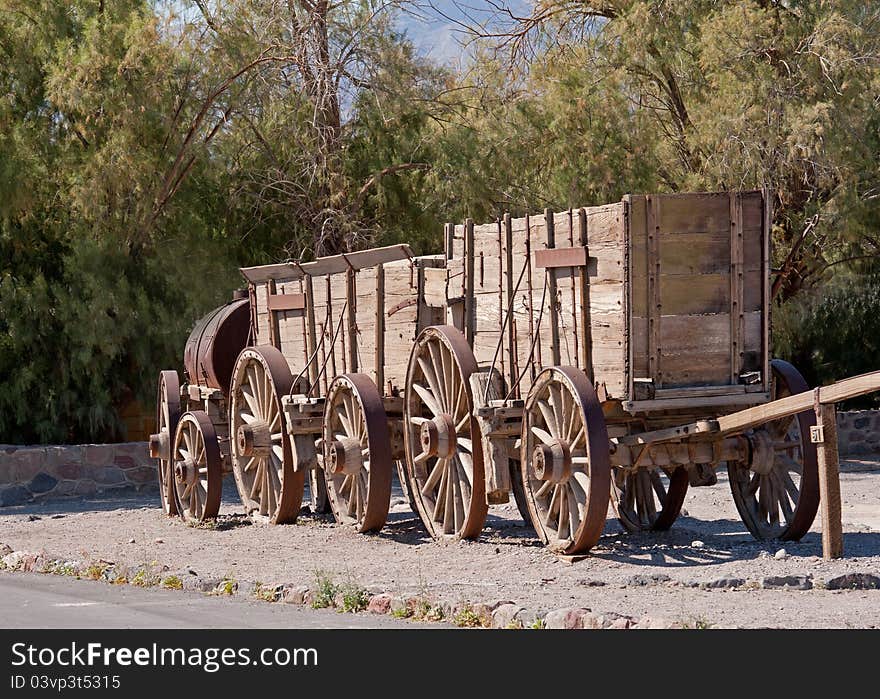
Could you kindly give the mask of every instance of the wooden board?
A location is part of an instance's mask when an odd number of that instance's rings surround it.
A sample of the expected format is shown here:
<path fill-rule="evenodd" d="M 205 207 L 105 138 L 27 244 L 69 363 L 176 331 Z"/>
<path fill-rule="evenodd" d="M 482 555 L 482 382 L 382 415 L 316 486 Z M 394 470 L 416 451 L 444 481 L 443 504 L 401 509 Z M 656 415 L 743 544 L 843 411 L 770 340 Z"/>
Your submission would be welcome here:
<path fill-rule="evenodd" d="M 324 257 L 311 262 L 301 263 L 293 262 L 244 268 L 240 271 L 250 283 L 264 283 L 271 279 L 280 280 L 296 280 L 305 275 L 316 277 L 343 273 L 349 269 L 360 270 L 393 261 L 412 258 L 412 249 L 406 244 L 396 245 Z"/>
<path fill-rule="evenodd" d="M 655 388 L 715 385 L 737 387 L 741 372 L 762 371 L 766 363 L 765 320 L 764 210 L 762 192 L 724 193 L 636 196 L 628 196 L 632 274 L 631 288 L 632 306 L 631 334 L 633 379 L 651 379 Z M 652 276 L 652 249 L 656 270 Z"/>

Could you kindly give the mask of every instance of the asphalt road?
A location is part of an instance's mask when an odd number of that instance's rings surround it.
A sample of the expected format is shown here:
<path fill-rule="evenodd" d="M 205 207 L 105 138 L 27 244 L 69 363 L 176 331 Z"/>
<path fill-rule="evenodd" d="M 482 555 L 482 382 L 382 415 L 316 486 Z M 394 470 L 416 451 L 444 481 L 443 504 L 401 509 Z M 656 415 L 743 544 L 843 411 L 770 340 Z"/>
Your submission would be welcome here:
<path fill-rule="evenodd" d="M 303 629 L 412 628 L 416 626 L 440 629 L 441 624 L 417 624 L 385 615 L 359 614 L 341 614 L 331 610 L 315 610 L 305 607 L 208 596 L 199 593 L 124 586 L 111 586 L 105 583 L 46 575 L 0 573 L 0 627 L 21 629 L 54 628 L 86 628 L 99 629 L 122 628 L 172 629 L 213 628 L 290 628 Z"/>

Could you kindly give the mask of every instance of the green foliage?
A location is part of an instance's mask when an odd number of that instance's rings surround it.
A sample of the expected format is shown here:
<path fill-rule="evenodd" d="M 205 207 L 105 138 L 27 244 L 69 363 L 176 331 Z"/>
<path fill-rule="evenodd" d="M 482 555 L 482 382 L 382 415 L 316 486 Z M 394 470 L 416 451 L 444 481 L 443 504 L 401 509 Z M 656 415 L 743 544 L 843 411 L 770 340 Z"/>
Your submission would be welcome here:
<path fill-rule="evenodd" d="M 339 592 L 341 594 L 342 602 L 341 612 L 357 613 L 367 608 L 369 602 L 370 596 L 369 592 L 365 589 L 352 582 L 341 585 Z"/>
<path fill-rule="evenodd" d="M 804 294 L 789 301 L 773 314 L 775 355 L 791 361 L 803 374 L 810 385 L 822 385 L 850 376 L 876 370 L 880 363 L 880 273 L 863 277 L 847 277 L 837 281 L 821 293 Z M 848 402 L 846 408 L 880 408 L 880 397 L 873 394 Z"/>
<path fill-rule="evenodd" d="M 311 603 L 312 608 L 317 609 L 332 607 L 335 605 L 335 598 L 339 589 L 333 579 L 332 575 L 325 571 L 318 569 L 315 573 L 316 588 L 314 596 Z"/>
<path fill-rule="evenodd" d="M 178 577 L 180 576 L 173 575 L 165 577 L 161 581 L 161 587 L 168 589 L 179 590 L 183 590 L 183 585 L 182 580 Z"/>

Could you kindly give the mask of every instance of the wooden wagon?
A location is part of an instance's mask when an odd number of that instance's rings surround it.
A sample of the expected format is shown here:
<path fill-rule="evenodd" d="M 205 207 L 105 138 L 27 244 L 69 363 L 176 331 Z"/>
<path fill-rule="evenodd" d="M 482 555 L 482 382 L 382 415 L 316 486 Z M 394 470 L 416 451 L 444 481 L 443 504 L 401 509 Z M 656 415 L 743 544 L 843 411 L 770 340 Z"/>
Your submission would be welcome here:
<path fill-rule="evenodd" d="M 735 503 L 747 528 L 758 538 L 800 539 L 810 528 L 819 506 L 821 486 L 835 487 L 834 402 L 880 388 L 880 375 L 870 374 L 812 392 L 794 366 L 770 357 L 770 195 L 765 191 L 670 195 L 629 195 L 619 203 L 478 224 L 446 225 L 444 254 L 415 258 L 405 244 L 319 259 L 242 269 L 248 284 L 247 297 L 215 312 L 214 319 L 248 311 L 247 335 L 240 327 L 220 343 L 220 325 L 204 319 L 191 336 L 186 384 L 178 389 L 173 371 L 160 377 L 159 429 L 150 444 L 159 461 L 166 510 L 197 518 L 213 516 L 220 502 L 216 476 L 232 471 L 247 511 L 279 524 L 296 518 L 308 476 L 313 507 L 367 532 L 385 523 L 395 463 L 413 507 L 433 537 L 476 537 L 491 505 L 507 502 L 512 492 L 521 511 L 547 545 L 564 554 L 584 553 L 599 540 L 610 500 L 623 526 L 630 531 L 669 528 L 679 514 L 688 487 L 715 484 L 717 468 L 725 465 Z M 819 479 L 819 457 L 828 466 L 828 479 Z M 834 521 L 833 491 L 825 513 Z M 175 390 L 191 403 L 177 405 Z"/>

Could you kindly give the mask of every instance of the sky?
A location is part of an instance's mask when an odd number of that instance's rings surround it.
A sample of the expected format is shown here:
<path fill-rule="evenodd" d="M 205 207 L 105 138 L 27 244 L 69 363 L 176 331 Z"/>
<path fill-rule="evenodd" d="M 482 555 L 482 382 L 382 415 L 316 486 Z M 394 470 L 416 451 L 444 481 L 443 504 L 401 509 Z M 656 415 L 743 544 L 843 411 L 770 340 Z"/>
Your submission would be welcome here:
<path fill-rule="evenodd" d="M 465 38 L 461 24 L 472 24 L 474 20 L 478 22 L 490 22 L 498 12 L 492 3 L 481 0 L 416 0 L 417 9 L 413 12 L 402 13 L 398 21 L 399 26 L 413 42 L 421 54 L 441 63 L 454 63 L 463 51 L 461 43 Z M 528 9 L 533 3 L 529 0 L 499 0 L 495 4 L 509 7 L 520 14 L 528 14 Z"/>

